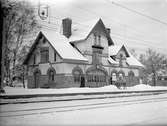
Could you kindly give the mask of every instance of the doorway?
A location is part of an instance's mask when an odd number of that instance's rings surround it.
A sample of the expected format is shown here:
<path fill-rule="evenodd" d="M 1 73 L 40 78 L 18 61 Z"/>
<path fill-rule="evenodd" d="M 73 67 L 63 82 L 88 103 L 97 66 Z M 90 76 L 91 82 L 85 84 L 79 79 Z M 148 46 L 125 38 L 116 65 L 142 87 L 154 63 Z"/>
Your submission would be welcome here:
<path fill-rule="evenodd" d="M 41 73 L 40 70 L 36 70 L 34 73 L 34 88 L 39 88 L 40 78 Z"/>

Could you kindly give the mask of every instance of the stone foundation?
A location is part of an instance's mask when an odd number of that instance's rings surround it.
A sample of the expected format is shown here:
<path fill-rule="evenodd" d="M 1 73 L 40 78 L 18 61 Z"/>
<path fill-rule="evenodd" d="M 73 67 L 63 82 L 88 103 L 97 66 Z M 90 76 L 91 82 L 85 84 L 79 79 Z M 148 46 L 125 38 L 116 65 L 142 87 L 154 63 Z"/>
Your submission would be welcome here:
<path fill-rule="evenodd" d="M 44 87 L 47 88 L 65 88 L 76 87 L 80 87 L 81 85 L 81 83 L 79 82 L 74 82 L 74 77 L 72 76 L 68 76 L 63 74 L 61 75 L 56 75 L 55 77 L 55 81 L 53 82 L 48 82 L 48 76 L 46 75 L 41 75 L 40 78 L 38 86 L 40 88 Z M 85 87 L 102 87 L 108 85 L 110 85 L 110 81 L 109 78 L 111 77 L 107 77 L 106 80 L 106 82 L 87 82 L 85 79 Z M 139 79 L 138 77 L 134 77 L 134 78 L 130 80 L 128 76 L 125 77 L 126 81 L 126 86 L 128 87 L 133 86 L 137 84 L 139 84 Z M 27 77 L 28 81 L 28 88 L 35 88 L 34 79 L 34 77 L 33 76 L 29 76 Z"/>

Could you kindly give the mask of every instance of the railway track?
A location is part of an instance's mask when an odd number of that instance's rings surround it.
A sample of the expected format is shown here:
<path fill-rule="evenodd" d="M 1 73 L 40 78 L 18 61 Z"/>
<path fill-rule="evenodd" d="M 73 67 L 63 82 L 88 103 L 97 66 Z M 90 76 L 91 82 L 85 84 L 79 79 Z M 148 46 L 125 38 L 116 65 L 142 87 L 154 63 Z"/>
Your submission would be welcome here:
<path fill-rule="evenodd" d="M 135 104 L 139 104 L 153 102 L 160 102 L 167 101 L 167 97 L 162 97 L 154 98 L 153 96 L 150 98 L 144 98 L 140 96 L 137 97 L 139 98 L 129 99 L 131 100 L 127 99 L 124 98 L 119 100 L 114 101 L 114 98 L 110 98 L 109 99 L 108 101 L 95 103 L 89 103 L 89 102 L 85 104 L 86 103 L 82 104 L 81 103 L 79 104 L 71 105 L 55 106 L 39 108 L 26 109 L 18 110 L 11 110 L 1 111 L 0 117 L 8 117 L 25 116 L 39 114 L 57 113 L 62 112 L 74 111 L 81 110 L 95 109 L 100 108 L 113 107 L 129 105 Z M 155 94 L 153 95 L 157 95 L 159 94 Z M 111 99 L 113 100 L 111 101 L 110 101 Z M 66 102 L 68 102 L 67 100 Z"/>

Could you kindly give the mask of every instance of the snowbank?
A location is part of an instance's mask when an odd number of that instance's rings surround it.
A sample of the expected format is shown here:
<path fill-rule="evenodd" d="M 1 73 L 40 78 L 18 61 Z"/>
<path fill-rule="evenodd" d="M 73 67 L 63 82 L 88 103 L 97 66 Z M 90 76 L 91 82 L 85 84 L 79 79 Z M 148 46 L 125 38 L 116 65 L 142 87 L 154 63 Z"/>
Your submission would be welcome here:
<path fill-rule="evenodd" d="M 143 84 L 139 84 L 132 87 L 128 87 L 129 90 L 151 90 L 149 89 L 153 90 L 151 89 L 156 89 L 156 87 L 153 87 L 149 85 Z"/>
<path fill-rule="evenodd" d="M 16 87 L 6 87 L 8 86 L 4 87 L 4 88 L 6 92 L 6 94 L 0 94 L 3 95 L 18 95 L 39 94 L 57 94 L 78 93 L 84 93 L 101 92 L 109 92 L 126 91 L 138 91 L 155 90 L 167 90 L 167 87 L 159 86 L 152 86 L 144 84 L 138 84 L 140 85 L 136 85 L 132 87 L 128 87 L 125 89 L 118 89 L 115 85 L 103 86 L 105 87 L 91 88 L 86 87 L 84 88 L 71 88 L 55 89 L 40 89 L 42 88 L 34 89 L 27 89 Z"/>
<path fill-rule="evenodd" d="M 103 87 L 95 88 L 87 88 L 89 87 L 81 88 L 70 88 L 54 89 L 43 89 L 39 88 L 35 89 L 27 89 L 16 87 L 7 87 L 9 86 L 4 87 L 6 94 L 11 95 L 15 95 L 30 94 L 57 94 L 72 93 L 83 93 L 98 92 L 106 92 L 115 91 L 119 91 L 119 90 L 116 86 L 112 85 Z M 5 94 L 0 94 L 3 95 Z"/>
<path fill-rule="evenodd" d="M 147 90 L 167 90 L 167 87 L 165 86 L 152 86 L 144 84 L 139 84 L 137 85 L 136 85 L 132 87 L 128 87 L 128 90 L 136 90 L 141 91 L 144 90 L 142 91 Z"/>

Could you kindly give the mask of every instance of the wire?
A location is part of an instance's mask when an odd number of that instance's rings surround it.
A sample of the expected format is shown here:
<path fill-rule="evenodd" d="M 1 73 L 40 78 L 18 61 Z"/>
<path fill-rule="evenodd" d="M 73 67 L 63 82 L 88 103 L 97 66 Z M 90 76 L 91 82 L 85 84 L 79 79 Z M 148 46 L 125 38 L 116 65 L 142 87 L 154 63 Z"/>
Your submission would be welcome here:
<path fill-rule="evenodd" d="M 143 43 L 144 42 L 150 42 L 148 43 L 153 42 L 153 41 L 142 40 L 134 37 L 128 36 L 124 36 L 120 34 L 116 33 L 111 33 L 115 35 L 116 35 L 117 38 L 118 36 L 121 37 L 125 37 L 131 40 L 133 39 L 133 41 L 136 40 L 134 41 L 139 41 L 141 42 L 136 44 L 140 44 L 148 46 L 146 47 L 150 46 L 154 47 L 154 48 L 156 47 L 149 44 Z M 45 25 L 43 25 L 43 27 L 50 30 L 54 30 L 57 31 L 57 29 L 53 27 L 49 27 Z M 77 7 L 78 8 L 83 10 L 89 13 L 91 12 L 93 14 L 99 15 L 97 13 L 90 11 Z M 62 21 L 62 19 L 57 17 L 51 16 L 50 17 L 50 18 L 55 19 L 61 21 Z M 87 26 L 89 26 L 75 21 L 73 21 L 74 23 L 79 24 L 84 27 Z M 49 24 L 53 24 L 52 22 L 48 22 Z M 57 24 L 54 24 L 55 25 L 57 26 Z M 108 19 L 110 19 L 109 17 Z M 125 42 L 125 39 L 124 40 Z"/>
<path fill-rule="evenodd" d="M 158 49 L 156 48 L 163 50 L 161 49 L 165 50 L 166 50 L 166 49 L 159 47 L 156 46 L 156 47 L 151 44 L 145 43 L 141 43 L 143 41 L 138 40 L 134 39 L 129 39 L 131 38 L 128 39 L 127 37 L 128 41 L 128 42 L 133 41 L 133 43 L 138 44 L 139 46 L 139 44 L 146 47 L 152 47 Z M 121 40 L 122 42 L 122 40 L 125 41 L 125 39 L 124 38 L 120 38 L 121 36 L 112 35 L 112 39 L 114 37 L 117 39 Z M 139 42 L 140 41 L 140 43 Z"/>
<path fill-rule="evenodd" d="M 167 23 L 158 19 L 155 18 L 142 13 L 135 10 L 134 10 L 122 5 L 112 1 L 112 2 L 108 0 L 106 1 L 110 2 L 115 5 L 125 9 L 131 12 L 135 13 L 139 15 L 147 18 L 154 21 L 162 24 L 167 26 Z"/>
<path fill-rule="evenodd" d="M 120 26 L 124 26 L 125 29 L 125 27 L 130 29 L 136 32 L 136 33 L 140 33 L 138 34 L 133 33 L 135 32 L 130 32 L 136 35 L 144 36 L 146 35 L 141 33 L 143 33 L 143 31 L 139 31 L 137 30 L 133 27 L 129 25 L 120 23 L 120 21 L 117 21 L 111 18 L 105 17 L 107 19 L 113 20 L 108 22 L 112 23 L 111 22 L 113 21 L 117 23 L 118 24 L 120 24 Z M 84 9 L 77 6 L 74 7 L 80 8 L 79 9 L 84 11 L 88 13 L 90 13 L 94 15 L 98 15 L 98 16 L 100 15 L 95 12 Z M 52 16 L 49 16 L 49 18 L 56 19 L 56 20 L 60 20 L 61 22 L 62 19 Z M 80 23 L 79 23 L 75 21 L 73 21 L 74 23 L 79 24 L 85 26 L 87 25 Z M 48 23 L 50 23 L 49 20 Z M 80 18 L 82 17 L 77 17 Z M 76 15 L 75 16 L 76 18 Z"/>
<path fill-rule="evenodd" d="M 148 43 L 153 42 L 155 43 L 157 41 L 150 41 L 137 38 L 132 36 L 127 36 L 126 34 L 126 36 L 116 33 L 112 32 L 111 34 L 112 34 L 126 38 L 131 38 L 129 39 L 137 40 L 141 42 L 140 44 L 146 44 L 142 42 L 150 42 Z M 58 30 L 56 28 L 47 26 L 47 25 L 42 24 L 46 29 L 46 27 L 52 30 Z M 89 25 L 84 25 L 81 23 L 75 22 L 76 23 L 84 26 L 84 27 Z M 61 21 L 63 19 L 56 18 Z M 53 25 L 58 26 L 56 24 Z M 50 24 L 52 24 L 51 21 Z M 45 22 L 47 21 L 42 21 Z M 53 16 L 53 18 L 54 18 L 54 17 Z"/>
<path fill-rule="evenodd" d="M 110 33 L 116 35 L 126 38 L 129 38 L 138 40 L 144 42 L 146 42 L 151 43 L 149 42 L 154 42 L 154 43 L 158 41 L 152 41 L 151 39 L 151 41 L 140 39 L 132 36 L 122 35 L 114 32 Z M 158 44 L 160 43 L 155 43 Z"/>

